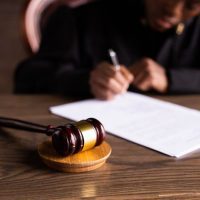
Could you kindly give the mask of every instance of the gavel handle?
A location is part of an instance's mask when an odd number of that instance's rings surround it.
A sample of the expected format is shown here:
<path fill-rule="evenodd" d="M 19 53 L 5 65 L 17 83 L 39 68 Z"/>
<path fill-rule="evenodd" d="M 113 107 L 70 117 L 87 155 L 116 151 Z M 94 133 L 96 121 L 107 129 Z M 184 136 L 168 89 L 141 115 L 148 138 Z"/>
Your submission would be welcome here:
<path fill-rule="evenodd" d="M 12 128 L 16 129 L 29 131 L 34 132 L 47 133 L 48 127 L 49 126 L 47 126 L 36 124 L 33 123 L 20 120 L 11 118 L 0 117 L 0 127 Z"/>

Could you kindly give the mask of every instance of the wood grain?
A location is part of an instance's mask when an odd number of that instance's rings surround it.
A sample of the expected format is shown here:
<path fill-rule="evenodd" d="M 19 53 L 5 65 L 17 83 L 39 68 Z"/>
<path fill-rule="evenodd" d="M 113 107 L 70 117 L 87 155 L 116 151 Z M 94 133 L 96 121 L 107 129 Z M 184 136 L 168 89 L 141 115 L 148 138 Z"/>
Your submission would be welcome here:
<path fill-rule="evenodd" d="M 48 199 L 96 199 L 135 199 L 144 200 L 148 199 L 179 200 L 193 200 L 200 199 L 200 151 L 195 152 L 191 156 L 180 159 L 175 159 L 138 145 L 110 135 L 108 135 L 106 140 L 112 146 L 112 154 L 106 163 L 100 168 L 91 172 L 73 174 L 57 172 L 47 168 L 40 159 L 37 153 L 37 145 L 47 139 L 46 136 L 25 132 L 8 129 L 0 129 L 0 199 L 3 200 Z M 16 117 L 20 119 L 27 120 L 37 123 L 46 124 L 58 125 L 67 123 L 69 120 L 57 117 L 49 113 L 48 107 L 62 103 L 66 103 L 70 99 L 52 96 L 24 96 L 4 95 L 0 97 L 0 115 L 7 117 Z M 160 96 L 158 98 L 173 102 L 193 108 L 200 109 L 200 96 L 171 96 L 166 97 Z"/>
<path fill-rule="evenodd" d="M 55 150 L 52 145 L 51 141 L 45 141 L 38 146 L 38 151 L 41 158 L 45 164 L 49 167 L 58 171 L 67 172 L 72 172 L 70 173 L 77 172 L 85 172 L 94 170 L 102 166 L 106 161 L 110 155 L 111 153 L 111 148 L 109 144 L 105 142 L 98 146 L 89 150 L 77 153 L 76 154 L 64 157 L 59 155 Z"/>

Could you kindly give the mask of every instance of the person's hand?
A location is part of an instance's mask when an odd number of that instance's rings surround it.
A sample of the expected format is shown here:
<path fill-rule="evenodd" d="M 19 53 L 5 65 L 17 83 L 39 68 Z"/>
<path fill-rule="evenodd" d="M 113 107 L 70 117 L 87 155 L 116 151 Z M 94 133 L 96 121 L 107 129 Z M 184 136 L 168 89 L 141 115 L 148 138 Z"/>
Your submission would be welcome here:
<path fill-rule="evenodd" d="M 96 68 L 91 72 L 90 77 L 89 83 L 91 88 L 91 91 L 95 98 L 96 98 L 104 100 L 108 100 L 112 99 L 117 95 L 123 93 L 128 90 L 129 85 L 133 80 L 133 76 L 125 66 L 120 66 L 120 70 L 117 70 L 110 64 L 106 62 L 101 62 L 103 63 L 98 64 Z"/>
<path fill-rule="evenodd" d="M 144 58 L 132 65 L 129 69 L 130 71 L 134 76 L 133 86 L 142 91 L 148 91 L 152 89 L 157 91 L 161 93 L 165 93 L 167 91 L 168 85 L 168 80 L 167 78 L 165 69 L 153 60 L 149 58 Z"/>

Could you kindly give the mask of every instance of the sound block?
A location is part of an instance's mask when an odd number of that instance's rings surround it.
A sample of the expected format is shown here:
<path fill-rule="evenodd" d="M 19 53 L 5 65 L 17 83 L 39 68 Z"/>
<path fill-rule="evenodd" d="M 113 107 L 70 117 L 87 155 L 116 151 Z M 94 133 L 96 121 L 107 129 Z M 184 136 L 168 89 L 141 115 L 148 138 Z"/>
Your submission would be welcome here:
<path fill-rule="evenodd" d="M 65 157 L 59 155 L 54 149 L 52 145 L 51 141 L 46 141 L 44 142 L 38 146 L 38 151 L 41 158 L 46 165 L 51 168 L 59 171 L 66 172 L 84 172 L 94 170 L 100 167 L 104 164 L 111 153 L 111 148 L 109 144 L 104 141 L 101 145 L 95 147 L 95 148 L 85 151 L 77 153 L 76 154 Z"/>

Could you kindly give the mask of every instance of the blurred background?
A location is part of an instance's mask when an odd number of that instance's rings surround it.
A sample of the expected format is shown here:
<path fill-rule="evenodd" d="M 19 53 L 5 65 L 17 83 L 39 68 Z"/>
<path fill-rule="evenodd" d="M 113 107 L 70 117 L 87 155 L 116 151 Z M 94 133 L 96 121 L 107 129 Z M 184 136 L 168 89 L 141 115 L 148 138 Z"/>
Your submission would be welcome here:
<path fill-rule="evenodd" d="M 40 38 L 40 34 L 42 26 L 57 6 L 65 4 L 71 7 L 75 7 L 92 1 L 93 0 L 13 0 L 0 0 L 0 94 L 8 94 L 13 92 L 13 84 L 14 72 L 18 63 L 32 54 L 30 50 L 33 52 L 37 51 L 39 44 Z"/>
<path fill-rule="evenodd" d="M 22 41 L 22 9 L 25 2 L 25 0 L 0 0 L 0 94 L 3 93 L 11 93 L 13 89 L 13 73 L 17 63 L 28 55 L 27 51 L 26 51 Z"/>

